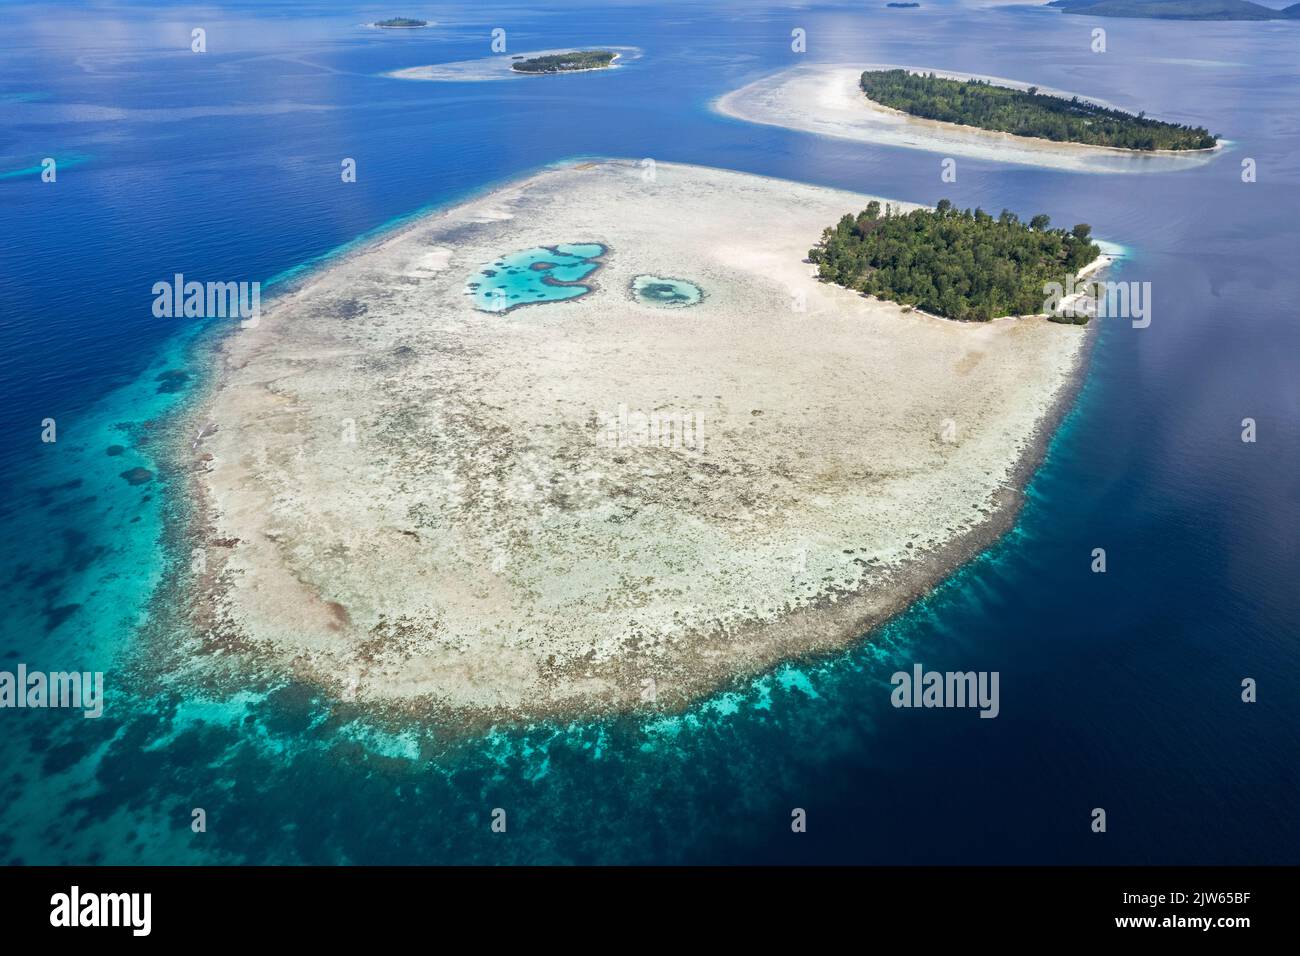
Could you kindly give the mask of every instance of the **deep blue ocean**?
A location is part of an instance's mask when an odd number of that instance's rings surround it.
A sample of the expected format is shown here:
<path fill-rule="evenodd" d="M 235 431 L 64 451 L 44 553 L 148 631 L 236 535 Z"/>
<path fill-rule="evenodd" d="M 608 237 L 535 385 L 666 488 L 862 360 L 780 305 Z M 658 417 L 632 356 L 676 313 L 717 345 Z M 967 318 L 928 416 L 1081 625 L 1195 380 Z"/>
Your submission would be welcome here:
<path fill-rule="evenodd" d="M 1300 863 L 1300 315 L 1300 23 L 1185 23 L 1068 17 L 1049 9 L 934 2 L 906 11 L 863 2 L 786 7 L 762 2 L 421 3 L 402 7 L 324 3 L 185 5 L 109 2 L 0 5 L 0 589 L 0 668 L 104 669 L 109 702 L 98 721 L 60 710 L 0 710 L 0 861 L 33 863 L 728 862 L 1001 863 Z M 512 727 L 457 742 L 435 727 L 332 720 L 332 703 L 303 685 L 229 696 L 183 685 L 140 690 L 131 681 L 141 625 L 172 552 L 166 519 L 178 487 L 150 440 L 201 381 L 193 320 L 154 318 L 151 285 L 172 277 L 261 281 L 269 295 L 362 237 L 550 163 L 584 155 L 707 164 L 915 201 L 1049 214 L 1057 224 L 1083 222 L 1128 251 L 1113 277 L 1152 283 L 1151 327 L 1103 319 L 1086 385 L 1032 484 L 1017 526 L 1005 539 L 853 651 L 742 682 L 680 716 Z M 1094 96 L 1159 118 L 1204 125 L 1232 141 L 1222 157 L 1193 170 L 1149 175 L 1084 175 L 961 159 L 957 183 L 940 183 L 940 155 L 836 140 L 729 120 L 710 111 L 713 98 L 778 68 L 816 60 L 900 63 L 1008 77 Z M 530 82 L 415 83 L 381 77 L 389 69 L 488 56 L 491 29 L 506 28 L 510 51 L 617 43 L 642 49 L 622 70 Z M 889 675 L 918 661 L 935 670 L 998 670 L 1002 714 L 891 708 Z M 395 13 L 436 20 L 434 29 L 383 33 L 361 25 Z M 340 158 L 357 159 L 358 183 L 339 189 Z M 491 808 L 508 809 L 508 833 L 490 832 Z M 1090 573 L 1094 547 L 1107 549 L 1108 573 Z M 790 832 L 793 807 L 808 811 L 807 833 Z M 207 30 L 207 53 L 189 51 L 194 26 Z M 42 158 L 57 158 L 57 182 L 40 181 Z M 791 29 L 807 30 L 807 53 L 791 52 Z M 1090 831 L 1094 807 L 1107 809 L 1107 833 Z M 1107 52 L 1091 52 L 1094 27 L 1107 29 Z M 1240 700 L 1245 677 L 1258 681 L 1258 702 Z M 206 810 L 207 832 L 191 831 L 192 809 Z M 1257 421 L 1257 442 L 1240 440 L 1245 417 Z M 1256 160 L 1257 182 L 1242 182 L 1242 159 Z M 121 474 L 134 467 L 155 475 L 133 486 Z M 54 419 L 58 441 L 42 442 L 43 420 Z"/>

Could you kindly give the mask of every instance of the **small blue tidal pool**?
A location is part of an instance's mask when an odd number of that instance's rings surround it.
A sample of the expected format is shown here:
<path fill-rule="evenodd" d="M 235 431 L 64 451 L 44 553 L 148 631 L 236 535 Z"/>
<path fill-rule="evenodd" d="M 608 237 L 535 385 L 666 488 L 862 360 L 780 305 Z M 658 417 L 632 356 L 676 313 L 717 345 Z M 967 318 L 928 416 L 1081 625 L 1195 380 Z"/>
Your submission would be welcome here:
<path fill-rule="evenodd" d="M 702 290 L 697 286 L 682 279 L 662 278 L 651 275 L 640 275 L 633 279 L 632 290 L 636 299 L 645 304 L 668 308 L 681 308 L 696 305 L 703 299 Z"/>

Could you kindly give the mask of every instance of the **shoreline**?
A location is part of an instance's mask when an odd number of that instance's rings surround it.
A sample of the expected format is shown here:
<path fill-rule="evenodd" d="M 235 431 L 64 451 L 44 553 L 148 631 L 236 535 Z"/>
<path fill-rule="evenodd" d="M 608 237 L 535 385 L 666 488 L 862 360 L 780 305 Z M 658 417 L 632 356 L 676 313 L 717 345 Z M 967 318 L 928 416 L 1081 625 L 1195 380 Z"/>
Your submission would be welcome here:
<path fill-rule="evenodd" d="M 1054 140 L 1042 137 L 1035 137 L 966 124 L 920 117 L 878 102 L 862 92 L 863 100 L 874 110 L 896 115 L 918 124 L 924 124 L 935 129 L 989 134 L 1007 137 L 1015 141 L 1043 147 L 1075 147 L 1085 150 L 1096 150 L 1136 158 L 1151 156 L 1198 156 L 1212 154 L 1223 149 L 1224 140 L 1217 140 L 1214 147 L 1180 150 L 1162 149 L 1144 150 L 1084 143 L 1068 140 Z M 1011 90 L 1017 87 L 1005 86 Z M 940 71 L 932 71 L 939 75 Z"/>
<path fill-rule="evenodd" d="M 450 707 L 428 697 L 368 698 L 354 705 L 367 714 L 405 718 L 420 717 L 466 729 L 504 720 L 567 719 L 579 714 L 674 713 L 738 680 L 747 680 L 781 662 L 834 652 L 855 644 L 930 590 L 1010 529 L 1023 502 L 1023 484 L 1038 467 L 1061 419 L 1072 406 L 1084 376 L 1094 334 L 1085 327 L 1084 344 L 1051 406 L 1044 413 L 988 512 L 965 533 L 892 569 L 862 594 L 830 590 L 816 602 L 796 608 L 781 617 L 786 640 L 758 639 L 757 633 L 772 630 L 771 620 L 741 620 L 709 636 L 702 634 L 674 671 L 673 692 L 660 695 L 657 707 L 645 708 L 636 703 L 640 676 L 644 674 L 644 659 L 610 660 L 595 668 L 617 692 L 609 705 L 550 693 L 560 684 L 591 681 L 579 672 L 591 662 L 580 661 L 553 669 L 542 682 L 542 693 L 523 706 Z M 221 684 L 235 689 L 252 673 L 267 681 L 275 674 L 311 683 L 338 694 L 340 685 L 300 659 L 296 664 L 224 628 L 219 602 L 199 602 L 196 615 L 186 626 L 211 638 L 183 651 L 174 645 L 163 648 L 163 657 L 175 660 L 217 650 L 239 657 L 216 668 Z M 211 436 L 191 450 L 189 440 L 205 424 L 206 409 L 232 376 L 231 356 L 223 339 L 203 350 L 220 363 L 177 426 L 176 437 L 184 439 L 175 456 L 190 489 L 189 545 L 222 552 L 213 542 L 213 505 L 203 488 L 208 465 L 203 447 L 212 443 Z M 414 221 L 394 235 L 350 252 L 362 258 L 462 207 L 453 207 Z M 481 196 L 481 203 L 491 205 L 503 195 L 519 193 L 556 171 L 546 169 Z M 217 552 L 197 589 L 200 593 L 216 590 L 224 563 Z M 743 663 L 718 653 L 719 647 L 733 650 L 738 643 L 747 645 Z M 183 571 L 166 591 L 173 600 L 176 586 L 193 593 L 194 582 L 183 582 Z M 277 312 L 290 307 L 303 289 L 277 304 Z M 933 319 L 946 326 L 958 324 L 946 319 Z"/>
<path fill-rule="evenodd" d="M 1076 283 L 1087 276 L 1103 271 L 1120 258 L 1119 254 L 1103 252 L 1073 275 L 1073 279 Z M 860 293 L 868 298 L 893 304 L 917 314 L 941 321 L 961 321 L 925 311 L 916 306 L 910 306 L 888 299 L 866 293 Z M 997 316 L 987 321 L 992 323 L 1009 320 L 1034 319 L 1051 319 L 1051 313 L 1032 313 L 1034 314 Z M 1062 300 L 1062 305 L 1074 305 L 1087 298 L 1084 293 L 1077 293 Z M 1087 326 L 1091 324 L 1091 320 L 1083 325 Z"/>
<path fill-rule="evenodd" d="M 853 65 L 840 63 L 796 66 L 760 78 L 712 100 L 712 110 L 736 121 L 774 126 L 843 139 L 993 161 L 1093 173 L 1139 173 L 1178 170 L 1209 162 L 1223 152 L 1230 141 L 1220 138 L 1214 147 L 1195 150 L 1137 150 L 1032 137 L 918 117 L 874 101 L 861 90 L 858 82 L 862 72 L 878 69 L 900 69 L 952 79 L 980 79 L 1008 89 L 1026 90 L 1031 84 L 999 77 L 876 63 Z M 1040 86 L 1042 94 L 1069 98 L 1073 93 Z M 1078 99 L 1108 108 L 1118 108 L 1103 100 L 1082 96 Z"/>

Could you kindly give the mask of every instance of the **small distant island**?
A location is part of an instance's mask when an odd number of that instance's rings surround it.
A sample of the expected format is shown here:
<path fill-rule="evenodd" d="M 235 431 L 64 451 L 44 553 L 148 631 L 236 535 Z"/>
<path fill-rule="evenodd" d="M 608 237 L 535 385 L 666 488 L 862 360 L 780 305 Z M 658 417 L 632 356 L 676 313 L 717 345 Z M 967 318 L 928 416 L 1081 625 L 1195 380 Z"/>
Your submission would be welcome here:
<path fill-rule="evenodd" d="M 976 79 L 955 80 L 898 69 L 863 72 L 859 84 L 866 96 L 878 104 L 922 118 L 1054 141 L 1143 151 L 1166 150 L 1201 150 L 1216 147 L 1217 139 L 1204 128 L 1167 123 L 1086 102 L 1074 97 L 1070 99 L 1042 94 L 1034 86 L 1022 91 Z"/>
<path fill-rule="evenodd" d="M 603 69 L 610 67 L 619 54 L 604 50 L 584 50 L 553 54 L 549 54 L 518 60 L 511 65 L 511 69 L 516 72 L 534 74 L 545 74 Z"/>
<path fill-rule="evenodd" d="M 1281 9 L 1276 9 L 1246 0 L 1053 0 L 1046 5 L 1061 9 L 1064 13 L 1090 16 L 1187 20 L 1248 20 L 1253 21 L 1291 19 L 1300 19 L 1300 2 Z"/>
<path fill-rule="evenodd" d="M 962 321 L 987 321 L 1006 315 L 1033 315 L 1043 313 L 1047 282 L 1061 283 L 1101 257 L 1101 248 L 1090 240 L 1091 226 L 1080 223 L 1068 231 L 1050 228 L 1050 217 L 1039 214 L 1026 224 L 1006 209 L 996 219 L 981 209 L 959 211 L 945 198 L 933 210 L 919 209 L 900 215 L 872 200 L 860 215 L 845 214 L 836 226 L 825 229 L 819 244 L 809 251 L 808 260 L 818 265 L 819 278 L 880 298 L 915 307 L 934 315 Z M 1057 320 L 1082 324 L 1087 316 Z"/>

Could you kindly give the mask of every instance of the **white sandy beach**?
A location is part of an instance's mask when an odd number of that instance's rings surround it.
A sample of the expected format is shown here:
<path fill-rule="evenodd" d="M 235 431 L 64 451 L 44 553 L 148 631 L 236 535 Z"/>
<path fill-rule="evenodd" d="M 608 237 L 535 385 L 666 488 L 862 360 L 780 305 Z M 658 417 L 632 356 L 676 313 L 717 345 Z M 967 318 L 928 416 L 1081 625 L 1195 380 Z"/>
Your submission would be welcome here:
<path fill-rule="evenodd" d="M 206 648 L 249 654 L 363 702 L 414 710 L 519 717 L 643 706 L 652 686 L 656 706 L 671 707 L 782 659 L 843 646 L 903 607 L 1007 526 L 1054 416 L 1071 395 L 1087 331 L 1028 317 L 968 325 L 925 316 L 818 281 L 804 257 L 823 229 L 873 197 L 707 168 L 660 164 L 649 182 L 638 163 L 606 161 L 549 170 L 423 220 L 332 265 L 221 345 L 219 375 L 194 420 L 217 429 L 181 455 L 194 471 L 205 571 L 195 586 Z M 586 297 L 492 314 L 474 309 L 464 285 L 481 266 L 518 249 L 595 242 L 608 248 Z M 631 434 L 611 444 L 602 423 L 639 414 L 694 418 L 700 428 L 683 447 L 648 446 Z M 645 274 L 683 278 L 705 290 L 700 305 L 669 311 L 634 301 L 631 280 Z"/>
<path fill-rule="evenodd" d="M 964 157 L 1090 173 L 1145 173 L 1186 169 L 1209 162 L 1221 152 L 1222 144 L 1213 150 L 1148 152 L 1056 142 L 918 118 L 874 103 L 859 88 L 860 75 L 866 70 L 905 69 L 959 80 L 974 78 L 1017 89 L 1026 89 L 1032 84 L 1003 78 L 888 64 L 858 64 L 818 64 L 796 67 L 767 76 L 719 98 L 713 105 L 717 111 L 732 118 L 839 138 L 928 151 L 947 157 Z M 1044 94 L 1069 97 L 1075 94 L 1039 85 Z M 1105 106 L 1114 106 L 1106 101 L 1079 96 L 1083 100 Z"/>

